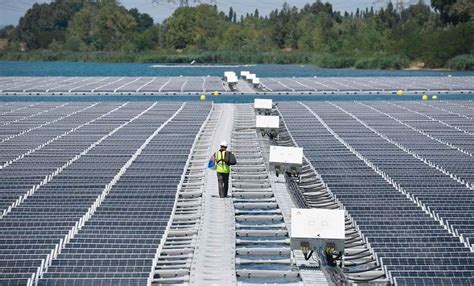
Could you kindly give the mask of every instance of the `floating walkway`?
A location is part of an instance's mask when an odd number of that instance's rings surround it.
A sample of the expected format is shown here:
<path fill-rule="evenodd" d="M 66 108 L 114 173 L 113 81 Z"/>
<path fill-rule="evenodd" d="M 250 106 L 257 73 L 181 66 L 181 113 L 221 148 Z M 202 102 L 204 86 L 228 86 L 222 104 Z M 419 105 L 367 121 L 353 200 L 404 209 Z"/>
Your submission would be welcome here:
<path fill-rule="evenodd" d="M 55 95 L 140 95 L 144 96 L 155 95 L 192 95 L 215 92 L 222 94 L 239 95 L 251 94 L 272 95 L 308 95 L 319 94 L 323 95 L 340 94 L 395 94 L 400 91 L 409 94 L 416 94 L 426 92 L 442 94 L 457 93 L 474 93 L 474 77 L 470 76 L 462 77 L 326 77 L 284 78 L 260 78 L 261 83 L 255 86 L 242 80 L 238 81 L 235 88 L 231 89 L 225 81 L 218 77 L 209 76 L 207 77 L 0 77 L 0 95 Z"/>
<path fill-rule="evenodd" d="M 231 147 L 237 158 L 238 166 L 234 166 L 232 176 L 233 198 L 235 211 L 236 255 L 236 269 L 238 280 L 241 285 L 268 284 L 274 283 L 290 285 L 302 285 L 298 267 L 291 262 L 291 251 L 289 243 L 289 233 L 285 221 L 271 185 L 267 168 L 260 147 L 255 126 L 255 114 L 253 108 L 249 105 L 238 105 L 237 109 Z"/>
<path fill-rule="evenodd" d="M 195 251 L 190 274 L 190 285 L 236 285 L 235 260 L 235 224 L 232 200 L 232 192 L 229 187 L 229 193 L 227 198 L 220 198 L 218 195 L 217 177 L 215 171 L 207 169 L 205 173 L 205 184 L 202 196 L 202 212 L 200 218 L 200 223 L 199 232 L 197 238 L 197 246 Z M 212 115 L 218 123 L 208 144 L 211 149 L 206 155 L 205 167 L 207 167 L 208 158 L 218 149 L 220 142 L 225 141 L 230 142 L 233 122 L 234 106 L 230 104 L 220 105 L 220 109 Z"/>

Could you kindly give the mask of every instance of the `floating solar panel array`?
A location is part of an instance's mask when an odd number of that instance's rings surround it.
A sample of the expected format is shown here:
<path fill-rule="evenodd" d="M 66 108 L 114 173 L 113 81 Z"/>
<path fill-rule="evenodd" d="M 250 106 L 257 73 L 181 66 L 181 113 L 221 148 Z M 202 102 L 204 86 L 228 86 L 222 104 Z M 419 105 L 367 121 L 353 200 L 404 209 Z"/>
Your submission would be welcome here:
<path fill-rule="evenodd" d="M 25 285 L 29 282 L 37 281 L 39 285 L 146 285 L 150 278 L 155 256 L 173 209 L 177 189 L 194 139 L 211 108 L 211 104 L 151 103 L 87 103 L 21 104 L 13 103 L 0 107 L 1 142 L 0 157 L 0 285 Z"/>
<path fill-rule="evenodd" d="M 432 285 L 469 285 L 474 283 L 474 223 L 472 219 L 474 212 L 473 176 L 474 172 L 473 149 L 474 108 L 470 101 L 428 103 L 411 102 L 343 102 L 309 103 L 280 103 L 279 108 L 287 126 L 297 144 L 305 149 L 305 155 L 357 224 L 391 281 L 399 285 L 415 284 Z"/>
<path fill-rule="evenodd" d="M 223 91 L 227 90 L 220 78 L 216 77 L 0 77 L 0 93 L 9 94 L 42 94 L 46 93 L 51 94 L 81 94 L 86 93 L 103 94 L 107 93 L 138 94 L 165 93 L 178 93 L 201 92 Z"/>
<path fill-rule="evenodd" d="M 345 224 L 344 263 L 343 268 L 326 268 L 328 280 L 334 283 L 339 280 L 349 283 L 383 285 L 387 285 L 388 283 L 386 276 L 378 262 L 375 259 L 371 248 L 365 241 L 360 232 L 358 227 L 346 212 Z M 304 158 L 299 180 L 285 175 L 288 194 L 297 207 L 302 208 L 342 209 L 342 205 L 333 195 L 330 189 L 328 189 L 321 177 L 313 168 L 311 164 Z M 295 145 L 285 126 L 281 125 L 278 138 L 273 142 L 282 146 L 294 147 Z M 308 274 L 315 275 L 316 271 L 301 270 L 300 272 L 304 278 Z M 302 252 L 300 255 L 302 261 L 304 259 Z M 297 258 L 298 260 L 298 252 L 295 252 Z M 316 263 L 310 260 L 309 263 Z M 344 273 L 341 278 L 341 271 Z"/>
<path fill-rule="evenodd" d="M 206 77 L 0 77 L 0 93 L 9 95 L 24 94 L 30 95 L 41 94 L 51 94 L 55 95 L 72 94 L 76 95 L 89 94 L 141 94 L 145 95 L 152 94 L 171 94 L 209 92 L 217 91 L 222 92 L 232 92 L 219 77 Z M 343 77 L 293 78 L 261 78 L 261 85 L 264 91 L 279 93 L 301 92 L 306 93 L 318 92 L 325 93 L 353 93 L 362 92 L 367 93 L 394 92 L 401 90 L 412 92 L 432 91 L 441 93 L 460 92 L 474 92 L 474 77 L 470 76 L 463 77 Z M 257 93 L 260 89 L 246 91 L 248 92 Z"/>
<path fill-rule="evenodd" d="M 414 91 L 465 91 L 474 90 L 474 77 L 465 76 L 467 77 L 329 77 L 307 78 L 262 78 L 261 83 L 268 91 L 279 92 L 332 92 L 357 91 L 361 92 L 378 91 L 395 91 L 399 90 Z"/>

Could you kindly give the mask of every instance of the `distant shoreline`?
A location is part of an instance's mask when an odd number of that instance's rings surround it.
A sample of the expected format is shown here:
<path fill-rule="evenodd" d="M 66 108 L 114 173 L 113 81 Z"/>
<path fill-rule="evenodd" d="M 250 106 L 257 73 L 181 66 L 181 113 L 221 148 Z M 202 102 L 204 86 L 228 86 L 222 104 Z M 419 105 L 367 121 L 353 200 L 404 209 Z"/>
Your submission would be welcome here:
<path fill-rule="evenodd" d="M 470 63 L 474 55 L 464 55 L 460 61 L 455 58 L 444 67 L 418 66 L 420 63 L 416 61 L 411 61 L 407 58 L 396 54 L 386 55 L 360 55 L 356 56 L 333 54 L 321 54 L 299 51 L 289 52 L 279 51 L 255 53 L 223 51 L 215 52 L 189 53 L 157 52 L 132 53 L 116 52 L 78 52 L 43 50 L 38 50 L 23 52 L 0 50 L 0 61 L 60 62 L 120 63 L 134 63 L 149 64 L 159 68 L 164 65 L 186 65 L 190 68 L 200 67 L 205 65 L 226 67 L 241 66 L 250 66 L 258 64 L 283 64 L 306 65 L 322 68 L 341 69 L 380 70 L 430 71 L 474 71 L 474 64 Z M 192 61 L 196 64 L 191 65 Z"/>
<path fill-rule="evenodd" d="M 410 71 L 435 71 L 444 72 L 457 71 L 449 68 L 423 68 L 415 67 L 411 67 L 409 68 L 405 68 L 401 70 Z"/>

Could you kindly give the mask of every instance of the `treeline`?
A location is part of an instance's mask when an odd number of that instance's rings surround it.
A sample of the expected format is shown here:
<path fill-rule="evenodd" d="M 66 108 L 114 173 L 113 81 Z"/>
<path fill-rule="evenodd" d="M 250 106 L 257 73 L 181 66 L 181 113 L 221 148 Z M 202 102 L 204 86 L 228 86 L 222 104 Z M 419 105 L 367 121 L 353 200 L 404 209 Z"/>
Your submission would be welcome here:
<path fill-rule="evenodd" d="M 210 63 L 284 63 L 313 64 L 324 67 L 389 68 L 404 68 L 416 63 L 420 67 L 448 67 L 456 69 L 474 69 L 474 2 L 470 0 L 431 0 L 431 7 L 421 2 L 402 9 L 395 9 L 392 3 L 381 9 L 368 8 L 349 13 L 334 11 L 331 4 L 318 1 L 299 9 L 286 4 L 280 9 L 275 10 L 266 16 L 261 16 L 258 11 L 238 16 L 231 7 L 228 13 L 221 12 L 214 6 L 208 5 L 180 8 L 162 23 L 154 23 L 150 16 L 135 9 L 126 9 L 115 0 L 56 0 L 46 4 L 35 4 L 20 20 L 19 25 L 6 27 L 0 31 L 0 38 L 9 38 L 8 50 L 0 52 L 0 58 L 12 60 L 30 59 L 41 60 L 67 60 L 161 62 L 184 62 L 193 60 Z M 17 52 L 23 48 L 27 52 Z"/>

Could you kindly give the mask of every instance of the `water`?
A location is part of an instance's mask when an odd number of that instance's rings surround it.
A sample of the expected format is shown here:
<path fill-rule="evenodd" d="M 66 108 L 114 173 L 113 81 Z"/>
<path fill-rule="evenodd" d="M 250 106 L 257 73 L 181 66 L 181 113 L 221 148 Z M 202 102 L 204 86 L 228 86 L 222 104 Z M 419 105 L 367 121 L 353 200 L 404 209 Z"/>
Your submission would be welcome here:
<path fill-rule="evenodd" d="M 273 96 L 263 95 L 232 95 L 208 96 L 206 100 L 218 103 L 253 103 L 255 98 L 267 99 L 271 99 L 276 102 L 293 101 L 352 101 L 356 100 L 361 101 L 378 101 L 382 100 L 393 101 L 421 101 L 421 95 L 406 95 L 402 96 L 382 94 L 380 95 L 366 95 L 360 94 L 358 95 L 277 95 Z M 126 101 L 186 101 L 190 102 L 195 101 L 199 101 L 199 95 L 189 96 L 126 96 L 115 95 L 111 96 L 0 96 L 0 102 L 9 102 L 13 101 L 20 102 L 36 102 L 40 101 L 47 102 L 94 102 L 117 101 L 121 102 Z M 474 100 L 473 94 L 450 94 L 448 95 L 437 95 L 439 100 Z"/>
<path fill-rule="evenodd" d="M 181 76 L 223 76 L 224 72 L 231 70 L 237 72 L 247 70 L 257 74 L 260 77 L 311 77 L 315 76 L 326 77 L 339 77 L 388 76 L 474 76 L 474 71 L 466 72 L 442 71 L 419 71 L 375 70 L 335 69 L 323 69 L 312 66 L 290 65 L 209 65 L 205 66 L 144 64 L 114 64 L 92 63 L 62 62 L 18 62 L 0 61 L 0 76 Z"/>

